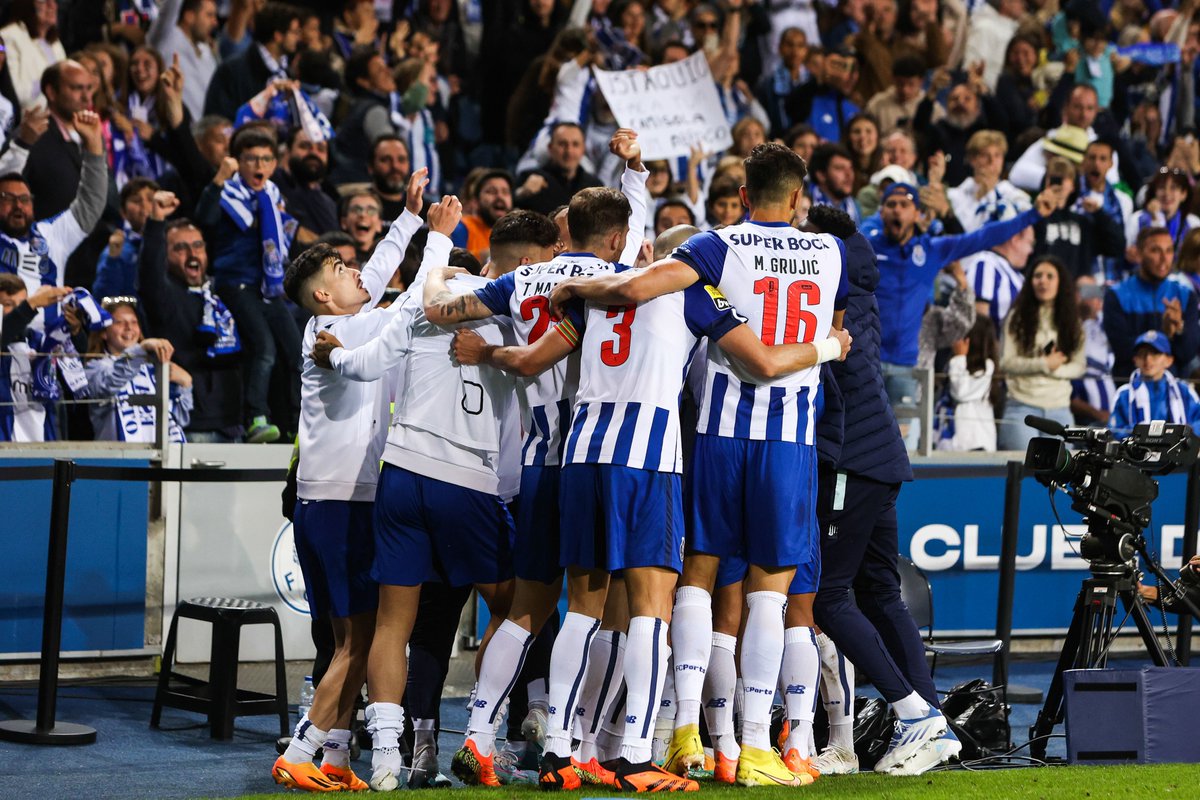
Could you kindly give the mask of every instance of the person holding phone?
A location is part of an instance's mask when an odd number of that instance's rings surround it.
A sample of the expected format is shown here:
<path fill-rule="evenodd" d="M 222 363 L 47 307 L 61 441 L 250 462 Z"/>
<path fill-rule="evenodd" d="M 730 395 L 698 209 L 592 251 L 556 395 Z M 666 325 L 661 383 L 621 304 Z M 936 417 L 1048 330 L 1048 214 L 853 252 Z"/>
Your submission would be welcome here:
<path fill-rule="evenodd" d="M 1000 368 L 1007 378 L 1008 398 L 997 434 L 999 450 L 1024 450 L 1036 433 L 1022 421 L 1030 414 L 1054 420 L 1064 425 L 1073 425 L 1070 403 L 1073 379 L 1083 377 L 1086 365 L 1083 336 L 1070 272 L 1062 262 L 1053 256 L 1040 256 L 1033 260 L 1030 276 L 1019 292 L 1005 321 L 1002 340 Z"/>

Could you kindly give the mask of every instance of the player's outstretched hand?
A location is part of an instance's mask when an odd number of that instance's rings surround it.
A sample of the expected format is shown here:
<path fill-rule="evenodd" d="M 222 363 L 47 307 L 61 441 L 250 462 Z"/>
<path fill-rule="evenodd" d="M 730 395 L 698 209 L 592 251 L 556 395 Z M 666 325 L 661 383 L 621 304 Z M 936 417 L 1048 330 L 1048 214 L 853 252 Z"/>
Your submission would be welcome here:
<path fill-rule="evenodd" d="M 445 195 L 440 202 L 431 205 L 427 217 L 428 225 L 431 231 L 440 233 L 449 237 L 457 226 L 462 217 L 462 205 L 458 198 L 452 195 Z"/>
<path fill-rule="evenodd" d="M 641 165 L 641 149 L 637 139 L 637 132 L 627 128 L 619 128 L 613 135 L 610 141 L 610 152 L 626 162 L 630 168 L 640 171 Z"/>
<path fill-rule="evenodd" d="M 833 337 L 838 339 L 841 345 L 841 353 L 838 359 L 840 361 L 844 361 L 850 351 L 853 339 L 849 332 L 843 329 L 834 329 L 832 332 Z"/>
<path fill-rule="evenodd" d="M 330 357 L 333 350 L 342 347 L 341 342 L 334 336 L 325 331 L 322 331 L 318 333 L 311 355 L 316 365 L 321 368 L 328 369 L 332 369 Z"/>
<path fill-rule="evenodd" d="M 550 312 L 553 318 L 558 319 L 562 319 L 565 315 L 565 306 L 575 297 L 573 283 L 577 278 L 569 278 L 562 281 L 553 288 L 548 296 L 550 304 Z"/>
<path fill-rule="evenodd" d="M 457 329 L 452 340 L 452 350 L 454 359 L 461 365 L 478 365 L 484 362 L 488 343 L 474 331 L 469 329 Z"/>
<path fill-rule="evenodd" d="M 428 168 L 422 167 L 414 172 L 409 180 L 406 195 L 406 209 L 411 213 L 419 215 L 423 207 L 423 193 L 425 188 L 429 183 Z"/>

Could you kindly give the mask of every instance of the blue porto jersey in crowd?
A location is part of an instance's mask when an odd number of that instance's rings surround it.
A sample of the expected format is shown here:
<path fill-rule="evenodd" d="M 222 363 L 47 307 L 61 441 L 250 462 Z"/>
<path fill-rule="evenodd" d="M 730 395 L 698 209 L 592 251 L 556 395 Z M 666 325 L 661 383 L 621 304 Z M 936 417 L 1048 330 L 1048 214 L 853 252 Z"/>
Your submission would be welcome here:
<path fill-rule="evenodd" d="M 829 334 L 834 312 L 846 308 L 848 285 L 843 242 L 832 235 L 803 233 L 786 224 L 749 221 L 719 230 L 699 233 L 677 248 L 672 257 L 694 268 L 703 282 L 718 288 L 766 345 L 814 341 Z M 812 367 L 766 383 L 758 383 L 727 357 L 712 341 L 708 347 L 708 369 L 699 405 L 697 432 L 734 438 L 814 444 L 820 369 Z"/>
<path fill-rule="evenodd" d="M 548 331 L 552 321 L 548 296 L 556 285 L 567 278 L 613 271 L 614 265 L 589 253 L 563 253 L 548 262 L 523 266 L 494 280 L 476 292 L 477 298 L 495 314 L 511 317 L 518 340 L 523 344 L 532 344 Z M 575 354 L 535 377 L 518 379 L 518 390 L 527 434 L 522 450 L 522 463 L 526 466 L 555 466 L 560 464 L 562 445 L 571 414 L 571 406 L 578 383 L 579 358 Z"/>
<path fill-rule="evenodd" d="M 556 331 L 574 346 L 582 335 L 579 384 L 573 418 L 564 451 L 563 464 L 604 464 L 671 473 L 682 472 L 679 413 L 679 398 L 688 366 L 702 336 L 715 342 L 743 321 L 717 289 L 699 282 L 683 291 L 667 294 L 640 304 L 625 306 L 572 305 Z"/>

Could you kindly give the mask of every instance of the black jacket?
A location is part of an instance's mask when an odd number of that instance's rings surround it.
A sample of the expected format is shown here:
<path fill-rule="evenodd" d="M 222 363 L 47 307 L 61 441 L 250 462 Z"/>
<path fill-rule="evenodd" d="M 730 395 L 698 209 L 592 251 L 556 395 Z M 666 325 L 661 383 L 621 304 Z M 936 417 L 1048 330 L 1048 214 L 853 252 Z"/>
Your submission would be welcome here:
<path fill-rule="evenodd" d="M 204 114 L 221 116 L 233 121 L 238 108 L 264 89 L 272 74 L 260 55 L 257 43 L 252 43 L 244 52 L 218 66 L 209 85 L 205 99 Z"/>
<path fill-rule="evenodd" d="M 517 184 L 523 183 L 530 174 L 538 174 L 545 178 L 548 184 L 542 191 L 516 199 L 515 206 L 547 215 L 560 206 L 568 204 L 575 193 L 584 188 L 596 187 L 603 185 L 599 179 L 581 167 L 577 169 L 573 179 L 568 179 L 560 169 L 549 163 L 546 167 L 532 170 L 521 175 Z"/>
<path fill-rule="evenodd" d="M 228 431 L 238 427 L 242 420 L 242 379 L 239 355 L 211 358 L 206 352 L 213 338 L 198 331 L 204 308 L 203 296 L 190 290 L 181 280 L 167 272 L 165 223 L 149 220 L 145 224 L 139 267 L 140 294 L 148 325 L 147 335 L 168 339 L 175 349 L 173 359 L 192 375 L 194 406 L 188 431 Z"/>
<path fill-rule="evenodd" d="M 853 338 L 853 346 L 844 362 L 829 362 L 823 374 L 826 409 L 817 428 L 818 450 L 821 460 L 841 470 L 884 483 L 897 483 L 913 479 L 910 462 L 885 390 L 880 365 L 880 331 L 879 308 L 874 292 L 880 278 L 872 246 L 861 232 L 857 232 L 845 242 L 849 292 L 843 325 Z"/>

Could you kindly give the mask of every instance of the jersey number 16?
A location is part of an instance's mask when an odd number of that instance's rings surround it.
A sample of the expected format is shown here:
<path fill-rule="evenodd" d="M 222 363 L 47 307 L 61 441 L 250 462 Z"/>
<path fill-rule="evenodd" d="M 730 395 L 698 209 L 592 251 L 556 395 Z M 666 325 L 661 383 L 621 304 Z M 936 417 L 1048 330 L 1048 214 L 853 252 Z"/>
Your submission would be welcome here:
<path fill-rule="evenodd" d="M 820 304 L 820 285 L 808 280 L 796 280 L 786 287 L 785 320 L 781 344 L 811 342 L 815 339 L 817 320 L 815 314 L 803 306 L 811 307 Z M 755 294 L 763 294 L 762 327 L 761 341 L 768 346 L 775 346 L 778 323 L 780 287 L 778 278 L 768 276 L 758 279 L 753 285 Z M 804 326 L 804 333 L 801 339 L 799 331 L 802 322 Z"/>

